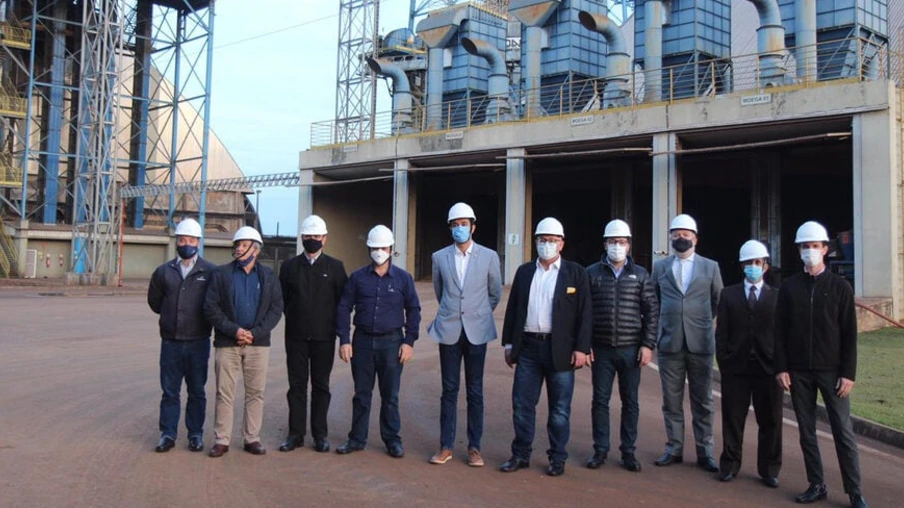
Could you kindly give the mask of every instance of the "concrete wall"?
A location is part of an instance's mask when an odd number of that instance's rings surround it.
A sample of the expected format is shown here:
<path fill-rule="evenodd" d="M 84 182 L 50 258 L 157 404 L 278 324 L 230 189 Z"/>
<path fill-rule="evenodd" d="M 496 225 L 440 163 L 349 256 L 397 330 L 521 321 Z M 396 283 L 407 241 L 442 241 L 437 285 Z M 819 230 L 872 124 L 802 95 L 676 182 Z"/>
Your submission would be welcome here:
<path fill-rule="evenodd" d="M 325 219 L 329 233 L 325 252 L 343 261 L 349 272 L 370 262 L 368 251 L 365 243 L 367 234 L 374 225 L 381 224 L 391 227 L 392 221 L 392 182 L 364 182 L 314 188 L 313 212 Z"/>

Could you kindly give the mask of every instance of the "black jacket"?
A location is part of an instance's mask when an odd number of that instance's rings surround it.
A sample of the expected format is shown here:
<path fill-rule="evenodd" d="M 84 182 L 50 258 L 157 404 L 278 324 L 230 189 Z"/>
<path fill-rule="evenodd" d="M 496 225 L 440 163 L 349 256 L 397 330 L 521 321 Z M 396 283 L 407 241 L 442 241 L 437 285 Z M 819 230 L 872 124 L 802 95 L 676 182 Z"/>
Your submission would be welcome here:
<path fill-rule="evenodd" d="M 563 371 L 572 370 L 571 357 L 574 351 L 579 351 L 589 355 L 591 347 L 592 308 L 588 278 L 585 269 L 577 263 L 562 260 L 554 292 L 552 318 L 552 354 L 555 371 Z M 507 305 L 503 327 L 502 345 L 512 344 L 511 359 L 516 363 L 522 346 L 524 329 L 527 316 L 531 282 L 537 267 L 536 260 L 521 265 L 516 272 Z"/>
<path fill-rule="evenodd" d="M 283 299 L 286 322 L 286 341 L 307 340 L 335 340 L 336 336 L 335 322 L 336 308 L 348 278 L 342 262 L 322 253 L 312 265 L 304 253 L 288 260 L 282 264 L 279 276 Z"/>
<path fill-rule="evenodd" d="M 762 284 L 760 297 L 752 310 L 749 306 L 744 282 L 724 288 L 721 293 L 717 313 L 717 324 L 715 333 L 716 345 L 716 356 L 720 371 L 730 373 L 743 374 L 747 369 L 752 352 L 765 372 L 770 374 L 774 374 L 774 336 L 775 314 L 779 290 L 767 284 Z"/>
<path fill-rule="evenodd" d="M 807 370 L 836 371 L 839 377 L 855 380 L 857 356 L 857 324 L 853 293 L 849 283 L 841 277 L 827 270 L 815 277 L 803 272 L 796 274 L 783 281 L 779 292 L 776 315 L 775 342 L 775 372 L 782 372 Z"/>
<path fill-rule="evenodd" d="M 236 322 L 234 295 L 233 274 L 235 262 L 219 266 L 213 273 L 204 306 L 205 315 L 215 329 L 214 347 L 235 347 L 237 344 L 235 336 L 240 327 Z M 272 330 L 279 322 L 283 308 L 283 301 L 277 277 L 271 269 L 258 263 L 257 267 L 261 288 L 260 300 L 254 326 L 249 330 L 254 338 L 252 346 L 270 347 L 270 335 Z"/>
<path fill-rule="evenodd" d="M 183 280 L 178 258 L 161 265 L 154 271 L 149 284 L 147 298 L 148 304 L 153 312 L 160 315 L 159 320 L 160 335 L 162 339 L 187 341 L 210 338 L 212 326 L 204 316 L 203 307 L 211 273 L 217 267 L 199 256 L 189 275 Z"/>
<path fill-rule="evenodd" d="M 651 349 L 655 348 L 657 341 L 659 310 L 659 304 L 653 283 L 647 271 L 642 267 L 636 265 L 631 257 L 627 258 L 620 277 L 616 279 L 614 271 L 605 258 L 587 268 L 592 298 L 593 320 L 592 342 L 594 347 L 620 347 L 642 345 Z"/>

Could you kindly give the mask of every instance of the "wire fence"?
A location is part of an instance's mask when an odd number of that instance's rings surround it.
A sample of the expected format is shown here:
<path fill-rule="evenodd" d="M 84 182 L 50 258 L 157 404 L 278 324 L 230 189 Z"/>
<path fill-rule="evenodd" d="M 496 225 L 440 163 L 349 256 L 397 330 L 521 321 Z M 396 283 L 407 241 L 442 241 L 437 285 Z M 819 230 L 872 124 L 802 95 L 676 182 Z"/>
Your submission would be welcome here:
<path fill-rule="evenodd" d="M 904 51 L 894 51 L 883 41 L 850 37 L 768 54 L 751 54 L 722 59 L 700 60 L 690 58 L 685 63 L 652 70 L 636 69 L 628 74 L 586 79 L 565 79 L 560 83 L 531 90 L 510 89 L 507 94 L 492 96 L 476 92 L 464 99 L 445 102 L 437 106 L 417 105 L 407 110 L 378 112 L 373 119 L 373 132 L 362 132 L 357 141 L 346 142 L 343 124 L 331 120 L 311 124 L 311 147 L 337 146 L 376 139 L 464 129 L 504 122 L 529 122 L 571 115 L 589 115 L 599 111 L 638 108 L 685 100 L 786 91 L 848 81 L 891 79 L 900 85 L 904 82 Z"/>

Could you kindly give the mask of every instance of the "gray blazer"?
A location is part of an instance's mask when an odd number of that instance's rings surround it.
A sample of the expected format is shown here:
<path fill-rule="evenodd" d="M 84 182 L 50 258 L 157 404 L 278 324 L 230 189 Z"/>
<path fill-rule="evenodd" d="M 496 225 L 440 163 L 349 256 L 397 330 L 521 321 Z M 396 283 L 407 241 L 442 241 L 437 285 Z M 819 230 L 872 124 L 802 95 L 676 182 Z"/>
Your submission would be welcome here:
<path fill-rule="evenodd" d="M 714 320 L 723 283 L 718 263 L 696 253 L 694 261 L 693 274 L 686 293 L 682 294 L 673 273 L 672 266 L 675 259 L 674 254 L 654 263 L 653 271 L 651 276 L 660 302 L 660 309 L 658 348 L 660 352 L 669 353 L 680 352 L 685 344 L 689 352 L 697 354 L 711 354 L 715 353 Z"/>
<path fill-rule="evenodd" d="M 459 282 L 455 261 L 457 247 L 453 244 L 432 254 L 432 277 L 436 297 L 439 303 L 437 315 L 428 327 L 428 335 L 442 344 L 452 345 L 458 343 L 463 327 L 469 341 L 476 345 L 485 344 L 497 338 L 497 334 L 493 312 L 501 299 L 502 289 L 499 257 L 495 251 L 474 243 L 463 286 Z"/>

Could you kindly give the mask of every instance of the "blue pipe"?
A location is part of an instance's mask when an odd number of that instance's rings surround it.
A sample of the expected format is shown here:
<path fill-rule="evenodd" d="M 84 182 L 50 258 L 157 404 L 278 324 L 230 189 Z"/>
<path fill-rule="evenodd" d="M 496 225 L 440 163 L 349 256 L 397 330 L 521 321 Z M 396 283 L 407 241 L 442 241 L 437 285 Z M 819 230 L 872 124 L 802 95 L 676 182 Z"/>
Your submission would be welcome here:
<path fill-rule="evenodd" d="M 211 103 L 213 54 L 215 7 L 215 2 L 211 2 L 208 7 L 208 24 L 207 59 L 205 73 L 205 80 L 206 96 L 203 109 L 204 109 L 203 131 L 202 138 L 201 189 L 199 209 L 199 222 L 203 235 L 206 225 L 207 176 L 209 157 L 210 133 L 210 110 Z M 202 241 L 199 248 L 199 253 L 203 256 L 204 242 Z M 260 210 L 255 210 L 258 215 Z"/>
<path fill-rule="evenodd" d="M 54 5 L 54 16 L 52 32 L 52 50 L 51 83 L 49 89 L 49 106 L 45 117 L 47 124 L 47 134 L 44 141 L 46 154 L 43 158 L 44 184 L 43 224 L 56 224 L 57 207 L 59 183 L 60 156 L 63 116 L 64 91 L 62 87 L 65 79 L 65 54 L 66 44 L 65 25 L 63 21 L 67 15 L 67 5 L 64 1 Z"/>

